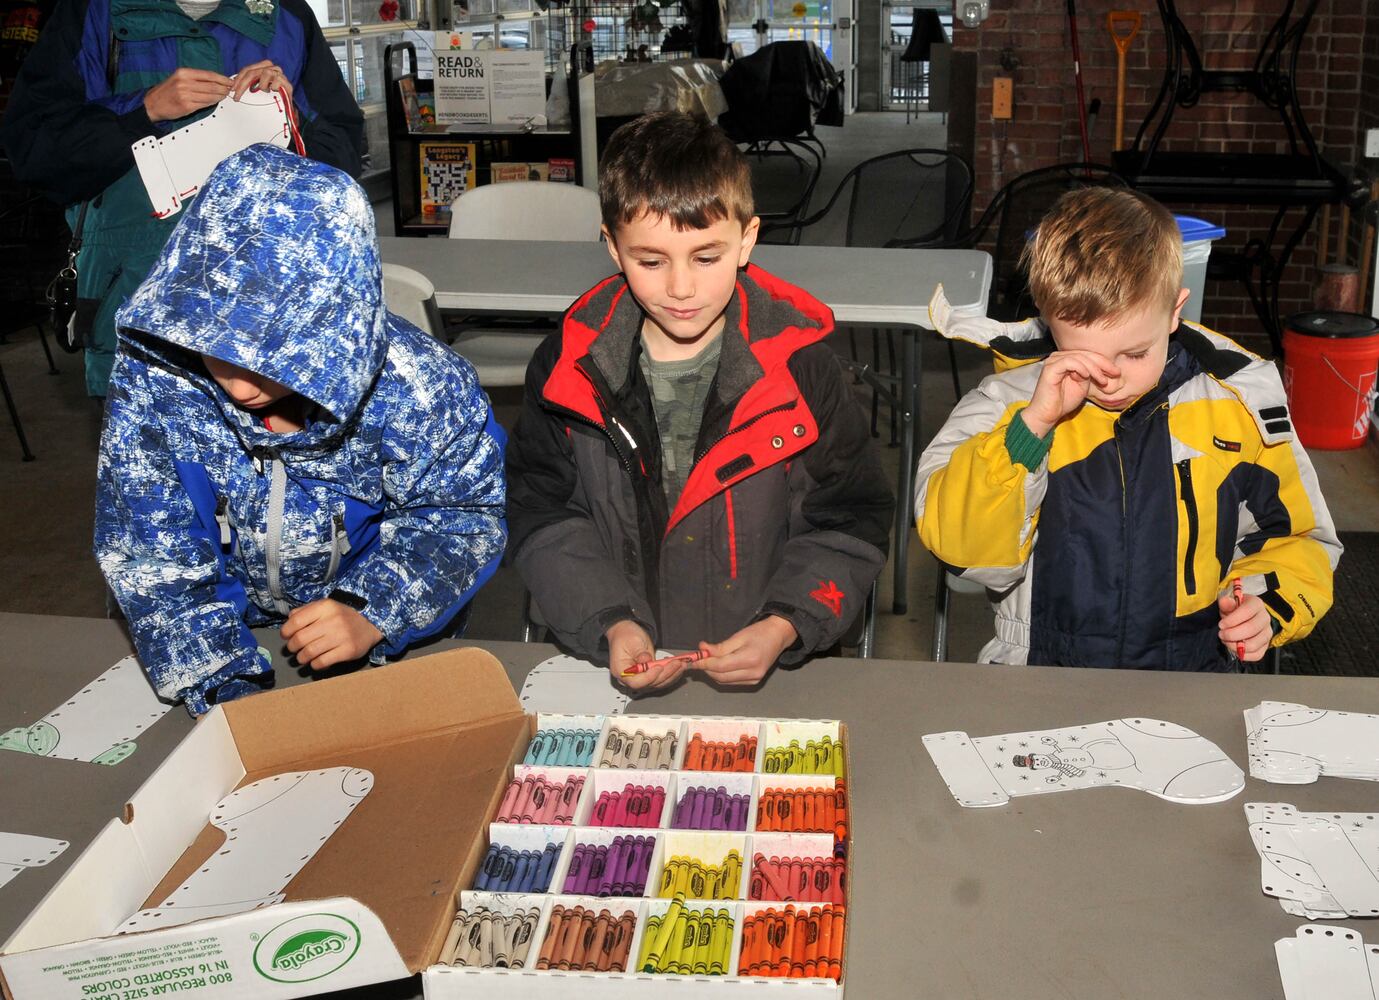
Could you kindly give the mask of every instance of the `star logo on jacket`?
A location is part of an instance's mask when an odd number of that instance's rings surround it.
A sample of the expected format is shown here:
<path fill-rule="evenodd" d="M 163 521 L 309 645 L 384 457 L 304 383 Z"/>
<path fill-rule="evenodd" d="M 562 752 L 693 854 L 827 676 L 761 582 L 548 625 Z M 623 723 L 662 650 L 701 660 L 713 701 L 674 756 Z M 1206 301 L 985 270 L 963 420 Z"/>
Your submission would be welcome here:
<path fill-rule="evenodd" d="M 831 579 L 827 582 L 820 580 L 818 588 L 810 592 L 810 596 L 824 605 L 837 617 L 841 617 L 843 600 L 845 595 Z"/>

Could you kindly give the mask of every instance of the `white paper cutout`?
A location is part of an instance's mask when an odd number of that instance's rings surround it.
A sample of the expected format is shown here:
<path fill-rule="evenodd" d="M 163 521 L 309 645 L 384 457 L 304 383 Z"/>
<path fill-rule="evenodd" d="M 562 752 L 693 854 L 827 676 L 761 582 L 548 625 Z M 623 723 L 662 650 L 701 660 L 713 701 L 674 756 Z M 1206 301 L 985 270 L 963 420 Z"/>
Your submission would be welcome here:
<path fill-rule="evenodd" d="M 630 699 L 627 693 L 615 685 L 608 669 L 569 655 L 556 655 L 536 665 L 525 679 L 520 696 L 521 705 L 527 713 L 546 712 L 575 715 L 621 715 Z"/>
<path fill-rule="evenodd" d="M 45 866 L 69 847 L 68 841 L 18 833 L 0 832 L 0 889 L 20 873 L 29 868 Z"/>
<path fill-rule="evenodd" d="M 1108 785 L 1135 788 L 1173 802 L 1192 804 L 1225 801 L 1244 787 L 1244 774 L 1216 745 L 1183 726 L 1151 719 L 1123 719 L 1064 729 L 971 738 L 963 731 L 925 735 L 922 740 L 957 802 L 970 808 L 1004 805 L 1010 797 Z"/>
<path fill-rule="evenodd" d="M 1294 937 L 1277 940 L 1275 948 L 1285 1000 L 1379 1000 L 1371 968 L 1379 968 L 1374 955 L 1379 949 L 1365 944 L 1358 932 L 1346 928 L 1309 924 L 1298 928 Z"/>
<path fill-rule="evenodd" d="M 1379 813 L 1300 813 L 1289 803 L 1247 803 L 1245 809 L 1253 842 L 1261 858 L 1261 889 L 1268 895 L 1278 897 L 1285 911 L 1312 919 L 1334 919 L 1379 916 Z"/>
<path fill-rule="evenodd" d="M 136 748 L 135 738 L 169 711 L 173 705 L 159 700 L 135 658 L 131 655 L 116 663 L 58 707 L 29 727 L 18 727 L 0 735 L 0 748 L 56 758 L 113 765 L 127 758 Z"/>
<path fill-rule="evenodd" d="M 225 97 L 207 117 L 161 137 L 147 136 L 131 144 L 134 158 L 156 216 L 162 218 L 176 213 L 199 190 L 216 166 L 227 157 L 256 143 L 269 143 L 286 149 L 290 143 L 291 131 L 285 99 L 281 93 L 262 90 L 247 92 L 237 101 L 231 96 Z"/>
<path fill-rule="evenodd" d="M 1293 703 L 1263 702 L 1259 706 L 1244 711 L 1251 776 L 1271 782 L 1299 784 L 1315 782 L 1320 775 L 1379 780 L 1379 715 L 1320 710 Z"/>
<path fill-rule="evenodd" d="M 227 834 L 223 846 L 158 906 L 138 912 L 118 928 L 117 934 L 179 925 L 204 918 L 238 913 L 282 901 L 285 888 L 371 790 L 373 774 L 360 768 L 336 767 L 322 770 L 285 773 L 248 784 L 222 799 L 211 813 L 210 822 Z"/>

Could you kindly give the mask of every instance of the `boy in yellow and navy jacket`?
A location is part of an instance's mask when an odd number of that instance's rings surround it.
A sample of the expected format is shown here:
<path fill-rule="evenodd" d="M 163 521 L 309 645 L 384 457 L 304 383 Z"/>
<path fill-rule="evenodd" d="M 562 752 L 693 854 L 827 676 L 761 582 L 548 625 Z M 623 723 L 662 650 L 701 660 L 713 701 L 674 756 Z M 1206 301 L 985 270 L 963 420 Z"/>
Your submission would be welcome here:
<path fill-rule="evenodd" d="M 1273 364 L 1194 324 L 1178 321 L 1189 292 L 1182 287 L 1181 243 L 1174 218 L 1161 205 L 1131 191 L 1096 188 L 1069 193 L 1046 216 L 1026 251 L 1030 290 L 1043 318 L 1013 325 L 953 313 L 939 289 L 930 309 L 944 336 L 980 343 L 996 353 L 998 371 L 963 399 L 921 458 L 917 471 L 916 514 L 921 540 L 942 562 L 988 588 L 996 613 L 996 637 L 981 651 L 982 662 L 1219 671 L 1262 658 L 1267 649 L 1306 636 L 1332 603 L 1332 576 L 1341 548 L 1310 461 L 1292 431 L 1283 386 Z"/>

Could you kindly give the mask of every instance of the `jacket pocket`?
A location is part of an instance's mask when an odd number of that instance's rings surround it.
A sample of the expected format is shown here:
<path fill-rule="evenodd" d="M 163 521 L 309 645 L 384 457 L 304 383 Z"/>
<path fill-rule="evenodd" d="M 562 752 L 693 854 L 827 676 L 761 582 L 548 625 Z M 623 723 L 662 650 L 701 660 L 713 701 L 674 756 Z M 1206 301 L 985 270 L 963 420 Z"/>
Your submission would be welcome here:
<path fill-rule="evenodd" d="M 1195 568 L 1195 559 L 1200 530 L 1198 507 L 1193 486 L 1190 459 L 1184 459 L 1176 463 L 1180 488 L 1180 496 L 1186 519 L 1187 537 L 1183 565 L 1183 583 L 1185 592 L 1189 595 L 1194 595 L 1196 591 Z"/>

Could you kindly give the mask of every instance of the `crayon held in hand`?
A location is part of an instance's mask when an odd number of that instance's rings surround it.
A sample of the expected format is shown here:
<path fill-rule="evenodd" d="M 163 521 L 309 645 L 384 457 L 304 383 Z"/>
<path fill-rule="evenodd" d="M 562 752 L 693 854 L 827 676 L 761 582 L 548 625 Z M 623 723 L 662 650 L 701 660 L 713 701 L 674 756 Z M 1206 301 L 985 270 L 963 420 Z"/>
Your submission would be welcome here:
<path fill-rule="evenodd" d="M 1243 590 L 1242 579 L 1238 577 L 1232 580 L 1232 589 L 1236 607 L 1239 608 L 1242 602 Z M 1237 659 L 1243 662 L 1245 654 L 1244 642 L 1237 642 L 1236 647 L 1236 651 Z"/>
<path fill-rule="evenodd" d="M 633 676 L 646 672 L 652 668 L 666 666 L 681 661 L 692 663 L 704 658 L 708 655 L 701 651 L 696 651 L 688 653 L 679 654 L 659 659 L 634 663 L 628 668 L 621 672 L 621 676 Z"/>

